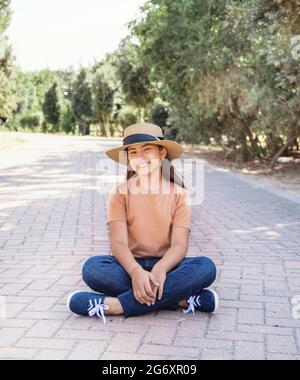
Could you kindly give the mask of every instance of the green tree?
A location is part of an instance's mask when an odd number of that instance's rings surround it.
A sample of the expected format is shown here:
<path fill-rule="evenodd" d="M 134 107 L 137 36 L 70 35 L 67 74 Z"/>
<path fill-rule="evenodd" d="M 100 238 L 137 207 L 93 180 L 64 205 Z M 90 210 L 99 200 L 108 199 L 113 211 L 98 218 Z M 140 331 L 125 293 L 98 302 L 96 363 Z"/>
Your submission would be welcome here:
<path fill-rule="evenodd" d="M 64 105 L 61 112 L 60 125 L 60 129 L 67 134 L 71 133 L 72 134 L 74 135 L 76 131 L 76 121 L 72 112 L 71 107 L 69 104 L 65 104 L 67 105 Z"/>
<path fill-rule="evenodd" d="M 10 4 L 10 0 L 0 0 L 0 116 L 10 117 L 16 106 L 14 94 L 14 88 L 13 77 L 15 68 L 13 64 L 14 60 L 11 47 L 9 46 L 7 36 L 6 38 L 5 33 L 9 25 L 11 15 Z"/>
<path fill-rule="evenodd" d="M 292 58 L 290 38 L 300 34 L 300 0 L 251 0 L 247 1 L 233 0 L 220 1 L 216 0 L 176 0 L 151 0 L 144 5 L 142 17 L 131 23 L 131 32 L 139 41 L 139 59 L 147 67 L 151 68 L 150 78 L 159 92 L 159 97 L 169 104 L 170 115 L 169 120 L 178 131 L 178 137 L 191 142 L 203 142 L 208 143 L 213 140 L 235 157 L 248 160 L 279 154 L 292 146 L 299 135 L 299 62 Z"/>
<path fill-rule="evenodd" d="M 153 102 L 155 94 L 150 81 L 149 76 L 150 72 L 147 66 L 143 65 L 139 59 L 137 52 L 137 47 L 130 40 L 130 38 L 127 38 L 122 41 L 118 54 L 118 59 L 116 64 L 117 68 L 117 75 L 120 80 L 126 104 L 134 106 L 139 110 L 140 116 L 140 120 L 144 121 L 148 119 L 149 108 L 150 108 Z"/>
<path fill-rule="evenodd" d="M 151 122 L 160 126 L 161 126 L 161 128 L 165 130 L 167 126 L 167 125 L 169 114 L 167 107 L 162 104 L 157 104 L 159 103 L 155 104 L 151 110 L 150 117 L 150 122 Z"/>
<path fill-rule="evenodd" d="M 47 69 L 48 70 L 44 70 L 33 72 L 24 72 L 17 70 L 14 76 L 14 93 L 17 106 L 13 114 L 12 123 L 13 128 L 17 130 L 18 128 L 26 125 L 26 123 L 20 123 L 21 119 L 29 120 L 31 116 L 42 123 L 43 121 L 43 106 L 46 94 L 53 85 L 53 83 L 59 81 L 59 77 L 57 77 L 56 73 Z M 37 125 L 33 122 L 32 129 L 36 131 L 40 130 L 41 125 Z"/>
<path fill-rule="evenodd" d="M 80 134 L 85 135 L 90 135 L 90 126 L 93 115 L 92 104 L 92 92 L 91 87 L 87 80 L 87 75 L 85 70 L 81 69 L 79 74 L 72 88 L 72 92 L 71 101 L 72 112 L 79 127 Z"/>
<path fill-rule="evenodd" d="M 59 129 L 59 125 L 61 109 L 60 104 L 58 90 L 58 84 L 55 82 L 49 90 L 45 95 L 45 99 L 42 107 L 45 119 L 46 122 L 52 125 L 51 132 L 57 132 Z"/>
<path fill-rule="evenodd" d="M 114 105 L 114 91 L 105 80 L 104 76 L 99 73 L 94 76 L 92 87 L 93 91 L 93 101 L 94 121 L 100 124 L 100 135 L 109 137 L 111 134 L 110 129 L 110 125 L 112 113 Z"/>
<path fill-rule="evenodd" d="M 119 111 L 118 116 L 118 121 L 121 127 L 123 132 L 124 130 L 127 126 L 132 125 L 139 122 L 139 113 L 137 109 L 131 106 L 125 106 Z"/>

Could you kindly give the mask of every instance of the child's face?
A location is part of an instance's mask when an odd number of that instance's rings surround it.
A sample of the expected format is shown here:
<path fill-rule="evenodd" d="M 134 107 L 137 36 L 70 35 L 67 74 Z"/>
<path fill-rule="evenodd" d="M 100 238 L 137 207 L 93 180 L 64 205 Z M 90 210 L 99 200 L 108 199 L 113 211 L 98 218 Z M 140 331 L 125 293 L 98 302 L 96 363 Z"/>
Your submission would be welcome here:
<path fill-rule="evenodd" d="M 157 145 L 153 144 L 138 144 L 128 148 L 128 158 L 131 168 L 135 171 L 141 176 L 148 175 L 157 171 L 160 167 L 160 160 L 164 159 L 167 153 L 166 148 L 162 147 L 161 148 Z"/>

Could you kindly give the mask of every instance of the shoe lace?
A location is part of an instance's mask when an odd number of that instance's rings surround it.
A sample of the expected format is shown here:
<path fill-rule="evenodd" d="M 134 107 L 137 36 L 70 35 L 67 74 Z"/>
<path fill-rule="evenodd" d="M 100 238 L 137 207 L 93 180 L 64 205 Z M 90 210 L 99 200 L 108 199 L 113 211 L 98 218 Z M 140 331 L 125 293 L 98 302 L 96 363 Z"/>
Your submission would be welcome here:
<path fill-rule="evenodd" d="M 187 301 L 187 302 L 189 305 L 187 309 L 183 310 L 183 313 L 186 314 L 192 311 L 194 316 L 195 316 L 195 307 L 201 307 L 200 298 L 200 296 L 191 296 Z"/>
<path fill-rule="evenodd" d="M 101 319 L 102 319 L 105 325 L 106 322 L 106 318 L 104 312 L 104 311 L 109 309 L 109 306 L 103 304 L 101 298 L 97 303 L 97 299 L 94 299 L 94 305 L 92 300 L 89 300 L 89 304 L 88 313 L 91 317 L 95 315 L 96 315 Z"/>

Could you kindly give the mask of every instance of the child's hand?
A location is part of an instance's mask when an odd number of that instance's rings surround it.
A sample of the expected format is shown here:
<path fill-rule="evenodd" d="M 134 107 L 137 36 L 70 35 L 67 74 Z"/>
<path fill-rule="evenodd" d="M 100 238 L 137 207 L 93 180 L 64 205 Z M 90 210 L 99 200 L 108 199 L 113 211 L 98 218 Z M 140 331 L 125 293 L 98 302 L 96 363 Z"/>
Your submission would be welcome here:
<path fill-rule="evenodd" d="M 155 298 L 158 290 L 158 300 L 161 300 L 163 293 L 164 285 L 166 278 L 167 273 L 166 270 L 157 264 L 152 268 L 151 274 L 156 278 L 159 285 L 158 286 L 154 286 L 152 289 L 155 294 Z M 154 302 L 155 304 L 155 300 L 154 298 Z"/>
<path fill-rule="evenodd" d="M 145 303 L 149 306 L 154 303 L 156 295 L 152 289 L 153 286 L 158 288 L 159 284 L 153 274 L 145 270 L 141 267 L 137 267 L 131 274 L 133 291 L 135 297 L 137 301 L 141 303 Z"/>

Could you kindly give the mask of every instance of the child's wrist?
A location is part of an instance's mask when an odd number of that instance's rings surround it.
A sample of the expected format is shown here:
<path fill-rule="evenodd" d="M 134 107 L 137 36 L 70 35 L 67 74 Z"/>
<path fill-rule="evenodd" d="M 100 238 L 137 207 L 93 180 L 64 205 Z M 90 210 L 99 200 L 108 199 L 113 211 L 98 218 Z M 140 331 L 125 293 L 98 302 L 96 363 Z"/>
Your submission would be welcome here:
<path fill-rule="evenodd" d="M 129 273 L 130 278 L 131 277 L 135 274 L 138 269 L 142 269 L 143 268 L 139 265 L 138 265 L 132 269 Z"/>
<path fill-rule="evenodd" d="M 166 273 L 168 272 L 168 268 L 167 265 L 166 265 L 161 261 L 157 262 L 155 265 L 156 269 L 160 269 L 159 270 L 164 272 Z"/>

